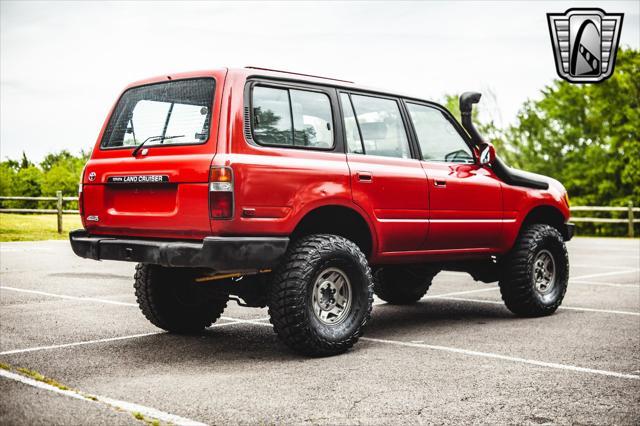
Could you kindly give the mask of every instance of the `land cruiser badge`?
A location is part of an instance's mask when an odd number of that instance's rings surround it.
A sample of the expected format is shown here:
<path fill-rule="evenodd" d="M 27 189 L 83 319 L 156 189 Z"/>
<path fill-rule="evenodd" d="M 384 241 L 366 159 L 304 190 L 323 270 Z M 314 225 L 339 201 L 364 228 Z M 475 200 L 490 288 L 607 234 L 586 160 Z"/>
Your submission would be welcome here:
<path fill-rule="evenodd" d="M 576 8 L 571 8 L 563 14 L 553 13 L 547 13 L 549 29 L 557 71 L 560 77 L 572 83 L 597 83 L 607 79 L 613 74 L 623 18 L 623 13 L 606 14 L 602 9 Z"/>
<path fill-rule="evenodd" d="M 121 176 L 110 176 L 107 180 L 108 183 L 122 184 L 155 183 L 162 183 L 169 182 L 169 177 L 166 175 L 125 175 Z"/>

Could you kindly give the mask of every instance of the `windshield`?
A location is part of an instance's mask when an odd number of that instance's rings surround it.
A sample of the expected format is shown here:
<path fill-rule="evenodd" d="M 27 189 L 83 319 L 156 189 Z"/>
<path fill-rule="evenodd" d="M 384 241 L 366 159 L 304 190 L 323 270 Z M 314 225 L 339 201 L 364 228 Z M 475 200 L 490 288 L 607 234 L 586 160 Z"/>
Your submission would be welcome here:
<path fill-rule="evenodd" d="M 109 122 L 101 143 L 102 148 L 135 147 L 147 141 L 144 146 L 204 143 L 208 139 L 211 117 L 211 108 L 216 82 L 210 78 L 171 81 L 128 89 L 120 99 Z"/>

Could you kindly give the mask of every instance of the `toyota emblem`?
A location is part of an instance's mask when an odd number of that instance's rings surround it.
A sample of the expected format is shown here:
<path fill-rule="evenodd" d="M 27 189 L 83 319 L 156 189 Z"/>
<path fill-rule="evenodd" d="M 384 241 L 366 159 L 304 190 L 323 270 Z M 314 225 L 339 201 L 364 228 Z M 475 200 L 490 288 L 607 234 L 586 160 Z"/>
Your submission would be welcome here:
<path fill-rule="evenodd" d="M 89 181 L 94 181 L 96 177 L 96 173 L 95 172 L 91 172 L 88 176 Z"/>

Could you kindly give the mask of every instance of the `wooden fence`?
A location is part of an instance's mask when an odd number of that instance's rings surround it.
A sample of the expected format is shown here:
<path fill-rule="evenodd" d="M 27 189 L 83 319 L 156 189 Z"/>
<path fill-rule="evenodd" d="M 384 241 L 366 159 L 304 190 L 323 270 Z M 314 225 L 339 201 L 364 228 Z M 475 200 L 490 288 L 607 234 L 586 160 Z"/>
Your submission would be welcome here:
<path fill-rule="evenodd" d="M 78 197 L 63 197 L 61 191 L 56 191 L 56 197 L 39 197 L 17 196 L 0 196 L 0 201 L 56 201 L 56 209 L 40 209 L 18 208 L 0 208 L 0 213 L 28 213 L 51 214 L 57 214 L 57 229 L 59 234 L 63 232 L 62 222 L 63 214 L 79 214 L 79 210 L 64 209 L 63 206 L 64 202 L 74 201 L 78 201 Z"/>
<path fill-rule="evenodd" d="M 621 224 L 626 223 L 628 228 L 627 236 L 634 237 L 634 223 L 640 223 L 640 219 L 635 219 L 633 213 L 640 212 L 640 208 L 634 206 L 630 201 L 627 207 L 617 207 L 595 206 L 577 206 L 571 207 L 571 212 L 627 212 L 627 218 L 611 218 L 589 217 L 572 217 L 570 222 L 577 223 L 619 223 Z"/>
<path fill-rule="evenodd" d="M 571 222 L 578 223 L 608 223 L 627 224 L 629 237 L 634 237 L 634 223 L 640 223 L 640 219 L 634 219 L 634 213 L 640 212 L 640 207 L 634 207 L 631 202 L 627 207 L 586 206 L 577 206 L 571 207 L 571 212 L 627 212 L 627 218 L 576 217 L 571 217 Z M 56 191 L 56 197 L 46 197 L 0 196 L 0 201 L 56 201 L 56 209 L 31 209 L 9 208 L 0 208 L 0 213 L 26 213 L 57 214 L 58 232 L 62 234 L 62 214 L 79 214 L 78 210 L 63 209 L 63 202 L 78 201 L 78 197 L 63 197 L 61 191 Z"/>

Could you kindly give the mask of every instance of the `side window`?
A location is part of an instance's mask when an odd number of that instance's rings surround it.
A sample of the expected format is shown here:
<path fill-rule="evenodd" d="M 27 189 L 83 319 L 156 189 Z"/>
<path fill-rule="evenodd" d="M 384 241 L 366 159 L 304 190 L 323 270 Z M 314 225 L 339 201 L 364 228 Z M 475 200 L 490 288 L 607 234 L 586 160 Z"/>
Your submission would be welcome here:
<path fill-rule="evenodd" d="M 344 123 L 348 152 L 353 153 L 364 154 L 359 131 L 352 105 L 348 94 L 341 92 L 340 97 L 342 106 Z"/>
<path fill-rule="evenodd" d="M 353 104 L 365 154 L 390 157 L 407 158 L 411 157 L 407 136 L 402 120 L 398 103 L 394 100 L 358 95 L 350 95 Z"/>
<path fill-rule="evenodd" d="M 253 128 L 254 136 L 258 142 L 270 145 L 293 145 L 293 137 L 290 106 L 288 90 L 265 87 L 254 87 L 253 94 Z"/>
<path fill-rule="evenodd" d="M 456 130 L 451 122 L 446 118 L 442 112 L 437 109 L 430 107 L 411 103 L 407 103 L 408 110 L 415 129 L 424 160 L 460 163 L 473 163 L 474 159 L 470 149 Z"/>
<path fill-rule="evenodd" d="M 256 142 L 267 145 L 273 145 L 318 148 L 333 148 L 332 112 L 329 97 L 323 93 L 292 89 L 283 89 L 257 86 L 253 90 L 253 132 Z"/>

